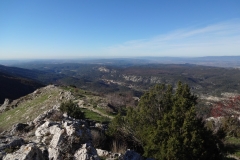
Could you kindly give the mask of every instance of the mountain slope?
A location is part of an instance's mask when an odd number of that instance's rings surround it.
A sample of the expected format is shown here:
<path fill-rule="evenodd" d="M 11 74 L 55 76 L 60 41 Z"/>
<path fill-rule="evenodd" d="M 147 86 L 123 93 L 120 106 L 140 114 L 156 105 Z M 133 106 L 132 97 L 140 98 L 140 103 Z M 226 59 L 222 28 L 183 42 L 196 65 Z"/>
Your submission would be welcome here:
<path fill-rule="evenodd" d="M 43 87 L 43 84 L 39 83 L 35 81 L 20 77 L 13 76 L 2 72 L 0 72 L 0 104 L 2 104 L 3 103 L 5 98 L 12 99 L 16 99 L 20 97 L 28 94 L 32 92 L 38 88 Z"/>
<path fill-rule="evenodd" d="M 50 109 L 54 108 L 56 106 L 60 106 L 61 103 L 71 100 L 77 103 L 84 113 L 86 118 L 89 119 L 100 122 L 105 122 L 109 121 L 112 117 L 113 113 L 109 109 L 105 98 L 99 96 L 87 91 L 75 88 L 69 87 L 62 87 L 51 85 L 46 86 L 35 90 L 34 92 L 15 100 L 5 106 L 3 109 L 0 105 L 0 111 L 3 110 L 3 113 L 0 112 L 0 129 L 7 129 L 11 128 L 13 124 L 18 123 L 25 123 L 34 120 L 38 115 L 43 113 Z"/>
<path fill-rule="evenodd" d="M 16 67 L 12 67 L 0 65 L 0 72 L 13 76 L 21 77 L 34 80 L 39 82 L 42 83 L 46 84 L 53 83 L 58 79 L 60 79 L 62 77 L 61 75 L 52 73 L 53 72 L 42 71 L 34 69 L 25 69 Z"/>
<path fill-rule="evenodd" d="M 119 91 L 120 92 L 130 90 L 142 92 L 157 83 L 166 83 L 175 86 L 178 81 L 181 81 L 189 85 L 194 93 L 198 95 L 204 94 L 208 94 L 220 96 L 224 92 L 238 93 L 240 90 L 239 78 L 240 78 L 240 68 L 226 68 L 205 66 L 190 64 L 158 64 L 160 63 L 142 64 L 137 65 L 133 61 L 131 64 L 125 61 L 122 62 L 110 63 L 111 61 L 103 63 L 99 63 L 97 64 L 88 64 L 66 63 L 54 63 L 49 64 L 45 63 L 37 63 L 39 64 L 29 63 L 21 66 L 30 69 L 40 70 L 44 72 L 51 72 L 51 73 L 63 76 L 65 78 L 58 79 L 58 84 L 70 85 L 74 85 L 80 88 L 98 92 L 102 92 L 106 93 Z"/>

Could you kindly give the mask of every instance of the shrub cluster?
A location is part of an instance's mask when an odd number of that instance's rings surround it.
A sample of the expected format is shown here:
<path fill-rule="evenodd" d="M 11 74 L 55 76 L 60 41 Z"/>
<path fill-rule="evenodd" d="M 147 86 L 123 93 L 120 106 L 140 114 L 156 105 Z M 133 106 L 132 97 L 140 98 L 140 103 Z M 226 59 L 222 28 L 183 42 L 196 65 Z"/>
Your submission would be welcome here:
<path fill-rule="evenodd" d="M 70 100 L 71 101 L 68 101 L 64 103 L 62 103 L 60 107 L 60 111 L 61 111 L 68 114 L 69 116 L 77 119 L 84 119 L 85 117 L 84 113 L 82 112 L 78 105 L 79 104 L 77 104 Z"/>
<path fill-rule="evenodd" d="M 144 151 L 144 156 L 159 159 L 173 160 L 176 159 L 200 159 L 204 160 L 209 159 L 221 159 L 222 157 L 221 148 L 222 144 L 218 137 L 205 127 L 202 119 L 197 117 L 195 107 L 197 103 L 197 97 L 191 93 L 189 87 L 179 82 L 176 90 L 173 90 L 173 86 L 158 85 L 153 88 L 142 96 L 137 108 L 130 108 L 125 116 L 121 115 L 116 116 L 109 127 L 109 134 L 112 135 L 121 137 L 129 140 L 129 137 L 136 145 L 140 144 Z"/>

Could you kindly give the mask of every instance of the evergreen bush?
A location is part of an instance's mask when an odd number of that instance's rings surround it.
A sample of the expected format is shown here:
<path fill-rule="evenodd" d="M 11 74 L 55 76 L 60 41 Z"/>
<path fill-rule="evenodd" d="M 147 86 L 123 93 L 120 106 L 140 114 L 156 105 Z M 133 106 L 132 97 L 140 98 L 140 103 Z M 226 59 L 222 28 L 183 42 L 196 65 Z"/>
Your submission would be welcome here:
<path fill-rule="evenodd" d="M 191 93 L 188 85 L 183 85 L 180 81 L 175 92 L 171 86 L 161 85 L 157 85 L 142 96 L 139 103 L 138 107 L 129 109 L 126 116 L 117 116 L 116 118 L 110 126 L 110 134 L 116 134 L 127 135 L 126 137 L 130 135 L 134 140 L 136 142 L 141 144 L 144 150 L 144 156 L 163 160 L 186 159 L 195 159 L 193 160 L 202 159 L 221 159 L 222 157 L 221 150 L 222 144 L 218 137 L 205 127 L 201 118 L 197 118 L 195 108 L 197 101 L 197 97 Z"/>
<path fill-rule="evenodd" d="M 68 114 L 70 117 L 78 119 L 84 119 L 85 117 L 84 112 L 82 112 L 78 105 L 79 104 L 77 104 L 70 100 L 70 101 L 65 102 L 60 105 L 60 111 L 61 111 Z"/>

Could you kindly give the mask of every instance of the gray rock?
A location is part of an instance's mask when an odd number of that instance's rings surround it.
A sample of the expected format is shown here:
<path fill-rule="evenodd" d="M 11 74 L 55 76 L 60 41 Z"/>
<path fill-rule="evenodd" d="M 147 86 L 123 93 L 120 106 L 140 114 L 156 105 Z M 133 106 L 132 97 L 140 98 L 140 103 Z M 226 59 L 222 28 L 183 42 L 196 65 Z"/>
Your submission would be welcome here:
<path fill-rule="evenodd" d="M 44 120 L 51 117 L 54 113 L 58 111 L 58 110 L 54 108 L 52 109 L 51 109 L 47 111 L 46 111 L 42 114 L 38 116 L 38 117 L 33 120 L 34 125 L 38 126 L 44 123 L 45 121 Z"/>
<path fill-rule="evenodd" d="M 39 137 L 43 137 L 44 136 L 48 133 L 50 132 L 49 126 L 50 127 L 51 126 L 51 122 L 48 121 L 46 122 L 37 128 L 35 132 L 35 136 Z"/>
<path fill-rule="evenodd" d="M 44 157 L 41 151 L 35 144 L 31 143 L 32 144 L 22 145 L 20 149 L 13 153 L 8 154 L 2 158 L 4 159 L 2 160 L 44 160 Z"/>
<path fill-rule="evenodd" d="M 71 157 L 73 158 L 75 151 L 82 147 L 82 144 L 87 143 L 91 143 L 91 136 L 89 128 L 86 127 L 86 122 L 82 120 L 76 120 L 72 118 L 68 117 L 64 117 L 62 121 L 52 122 L 48 120 L 37 128 L 35 132 L 35 136 L 37 137 L 36 143 L 42 144 L 47 146 L 48 158 L 54 160 L 63 159 Z"/>
<path fill-rule="evenodd" d="M 50 143 L 50 147 L 55 148 L 57 148 L 61 142 L 62 140 L 63 142 L 63 138 L 64 130 L 60 130 L 62 131 L 55 133 Z"/>
<path fill-rule="evenodd" d="M 10 103 L 10 100 L 6 98 L 4 102 L 0 107 L 0 112 L 6 111 L 5 110 Z"/>
<path fill-rule="evenodd" d="M 16 137 L 6 137 L 0 140 L 0 151 L 2 151 L 6 149 L 7 148 L 14 148 L 22 146 L 24 144 L 24 140 L 22 138 Z"/>
<path fill-rule="evenodd" d="M 33 94 L 34 95 L 36 96 L 37 95 L 41 93 L 40 89 L 38 89 L 34 91 Z"/>
<path fill-rule="evenodd" d="M 105 150 L 100 149 L 96 149 L 98 156 L 103 157 L 108 157 L 110 154 L 111 153 Z"/>
<path fill-rule="evenodd" d="M 143 157 L 139 154 L 136 152 L 130 150 L 126 150 L 128 151 L 124 154 L 123 159 L 124 160 L 143 160 Z"/>
<path fill-rule="evenodd" d="M 28 160 L 32 159 L 39 160 L 44 159 L 59 160 L 64 159 L 87 160 L 99 160 L 99 156 L 109 159 L 116 159 L 120 158 L 125 157 L 125 159 L 142 160 L 142 157 L 138 154 L 132 151 L 127 152 L 124 156 L 120 154 L 108 152 L 108 151 L 98 149 L 96 150 L 93 146 L 92 142 L 93 140 L 87 120 L 80 120 L 72 118 L 68 116 L 61 116 L 61 119 L 56 120 L 52 117 L 58 113 L 59 113 L 59 105 L 55 105 L 53 108 L 45 112 L 32 121 L 25 124 L 19 123 L 13 126 L 11 130 L 7 131 L 5 134 L 0 137 L 0 159 L 4 158 L 6 160 L 14 159 L 23 160 Z M 103 129 L 106 127 L 99 123 L 92 122 L 92 127 L 96 129 Z M 71 94 L 67 92 L 60 93 L 64 98 L 71 97 Z M 11 148 L 13 153 L 6 153 L 6 148 Z M 11 135 L 17 135 L 17 134 L 23 138 L 21 138 L 14 136 L 8 136 Z M 26 138 L 26 141 L 22 140 Z"/>
<path fill-rule="evenodd" d="M 29 126 L 28 124 L 18 123 L 14 125 L 13 124 L 12 130 L 10 132 L 11 135 L 14 135 L 19 132 L 23 132 L 26 127 Z"/>
<path fill-rule="evenodd" d="M 86 143 L 87 144 L 83 144 L 81 148 L 76 151 L 74 155 L 74 160 L 100 160 L 97 154 L 97 152 L 95 148 L 90 144 Z"/>
<path fill-rule="evenodd" d="M 60 150 L 57 148 L 48 147 L 50 148 L 48 149 L 49 157 L 48 158 L 52 160 L 62 160 L 63 159 L 61 153 L 60 155 Z"/>

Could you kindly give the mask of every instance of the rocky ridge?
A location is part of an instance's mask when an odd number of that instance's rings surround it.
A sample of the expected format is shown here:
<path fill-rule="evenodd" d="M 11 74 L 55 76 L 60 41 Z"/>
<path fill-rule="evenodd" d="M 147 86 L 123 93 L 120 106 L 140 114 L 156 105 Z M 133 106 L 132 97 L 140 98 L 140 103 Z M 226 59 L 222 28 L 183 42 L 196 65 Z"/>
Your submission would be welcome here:
<path fill-rule="evenodd" d="M 105 131 L 107 127 L 99 123 L 94 123 L 84 119 L 75 119 L 69 116 L 65 113 L 63 114 L 59 109 L 61 102 L 64 102 L 68 100 L 77 100 L 69 91 L 63 90 L 55 86 L 51 85 L 37 90 L 31 94 L 13 101 L 6 100 L 4 104 L 1 106 L 2 112 L 0 117 L 6 122 L 11 120 L 11 123 L 0 122 L 1 126 L 8 125 L 0 135 L 0 159 L 7 160 L 17 159 L 20 160 L 43 160 L 47 159 L 56 160 L 66 159 L 85 160 L 93 159 L 91 160 L 109 159 L 107 160 L 120 159 L 124 160 L 133 159 L 143 159 L 140 155 L 135 152 L 128 150 L 125 154 L 115 153 L 97 148 L 94 147 L 93 139 L 94 139 L 92 130 L 100 130 Z M 13 126 L 10 129 L 9 126 Z"/>
<path fill-rule="evenodd" d="M 101 149 L 97 149 L 93 147 L 92 141 L 91 128 L 101 128 L 101 125 L 97 124 L 94 126 L 89 126 L 89 123 L 85 120 L 76 119 L 69 117 L 66 113 L 62 115 L 59 110 L 59 106 L 54 106 L 53 108 L 47 111 L 40 115 L 32 121 L 25 124 L 19 123 L 13 125 L 11 129 L 1 133 L 0 142 L 0 159 L 7 160 L 17 159 L 22 160 L 43 160 L 47 159 L 56 160 L 66 159 L 83 160 L 100 160 L 100 157 L 110 160 L 115 159 L 131 159 L 135 157 L 135 159 L 143 159 L 140 155 L 132 151 L 128 151 L 123 155 L 109 152 Z"/>
<path fill-rule="evenodd" d="M 85 120 L 79 120 L 69 117 L 65 114 L 61 115 L 58 109 L 59 106 L 54 106 L 53 108 L 40 115 L 32 121 L 25 124 L 19 123 L 13 126 L 10 130 L 6 131 L 1 134 L 1 145 L 0 150 L 1 156 L 0 156 L 3 160 L 18 159 L 50 159 L 54 160 L 63 159 L 99 159 L 96 149 L 92 147 L 91 140 L 91 135 L 89 127 L 88 128 Z"/>
<path fill-rule="evenodd" d="M 50 85 L 36 90 L 32 93 L 18 99 L 11 101 L 7 99 L 6 99 L 4 104 L 0 106 L 0 128 L 5 130 L 6 129 L 7 129 L 14 124 L 19 122 L 26 123 L 36 118 L 37 116 L 50 109 L 55 105 L 59 105 L 63 102 L 70 100 L 74 100 L 75 97 L 68 91 L 66 91 L 60 88 L 53 85 Z"/>

